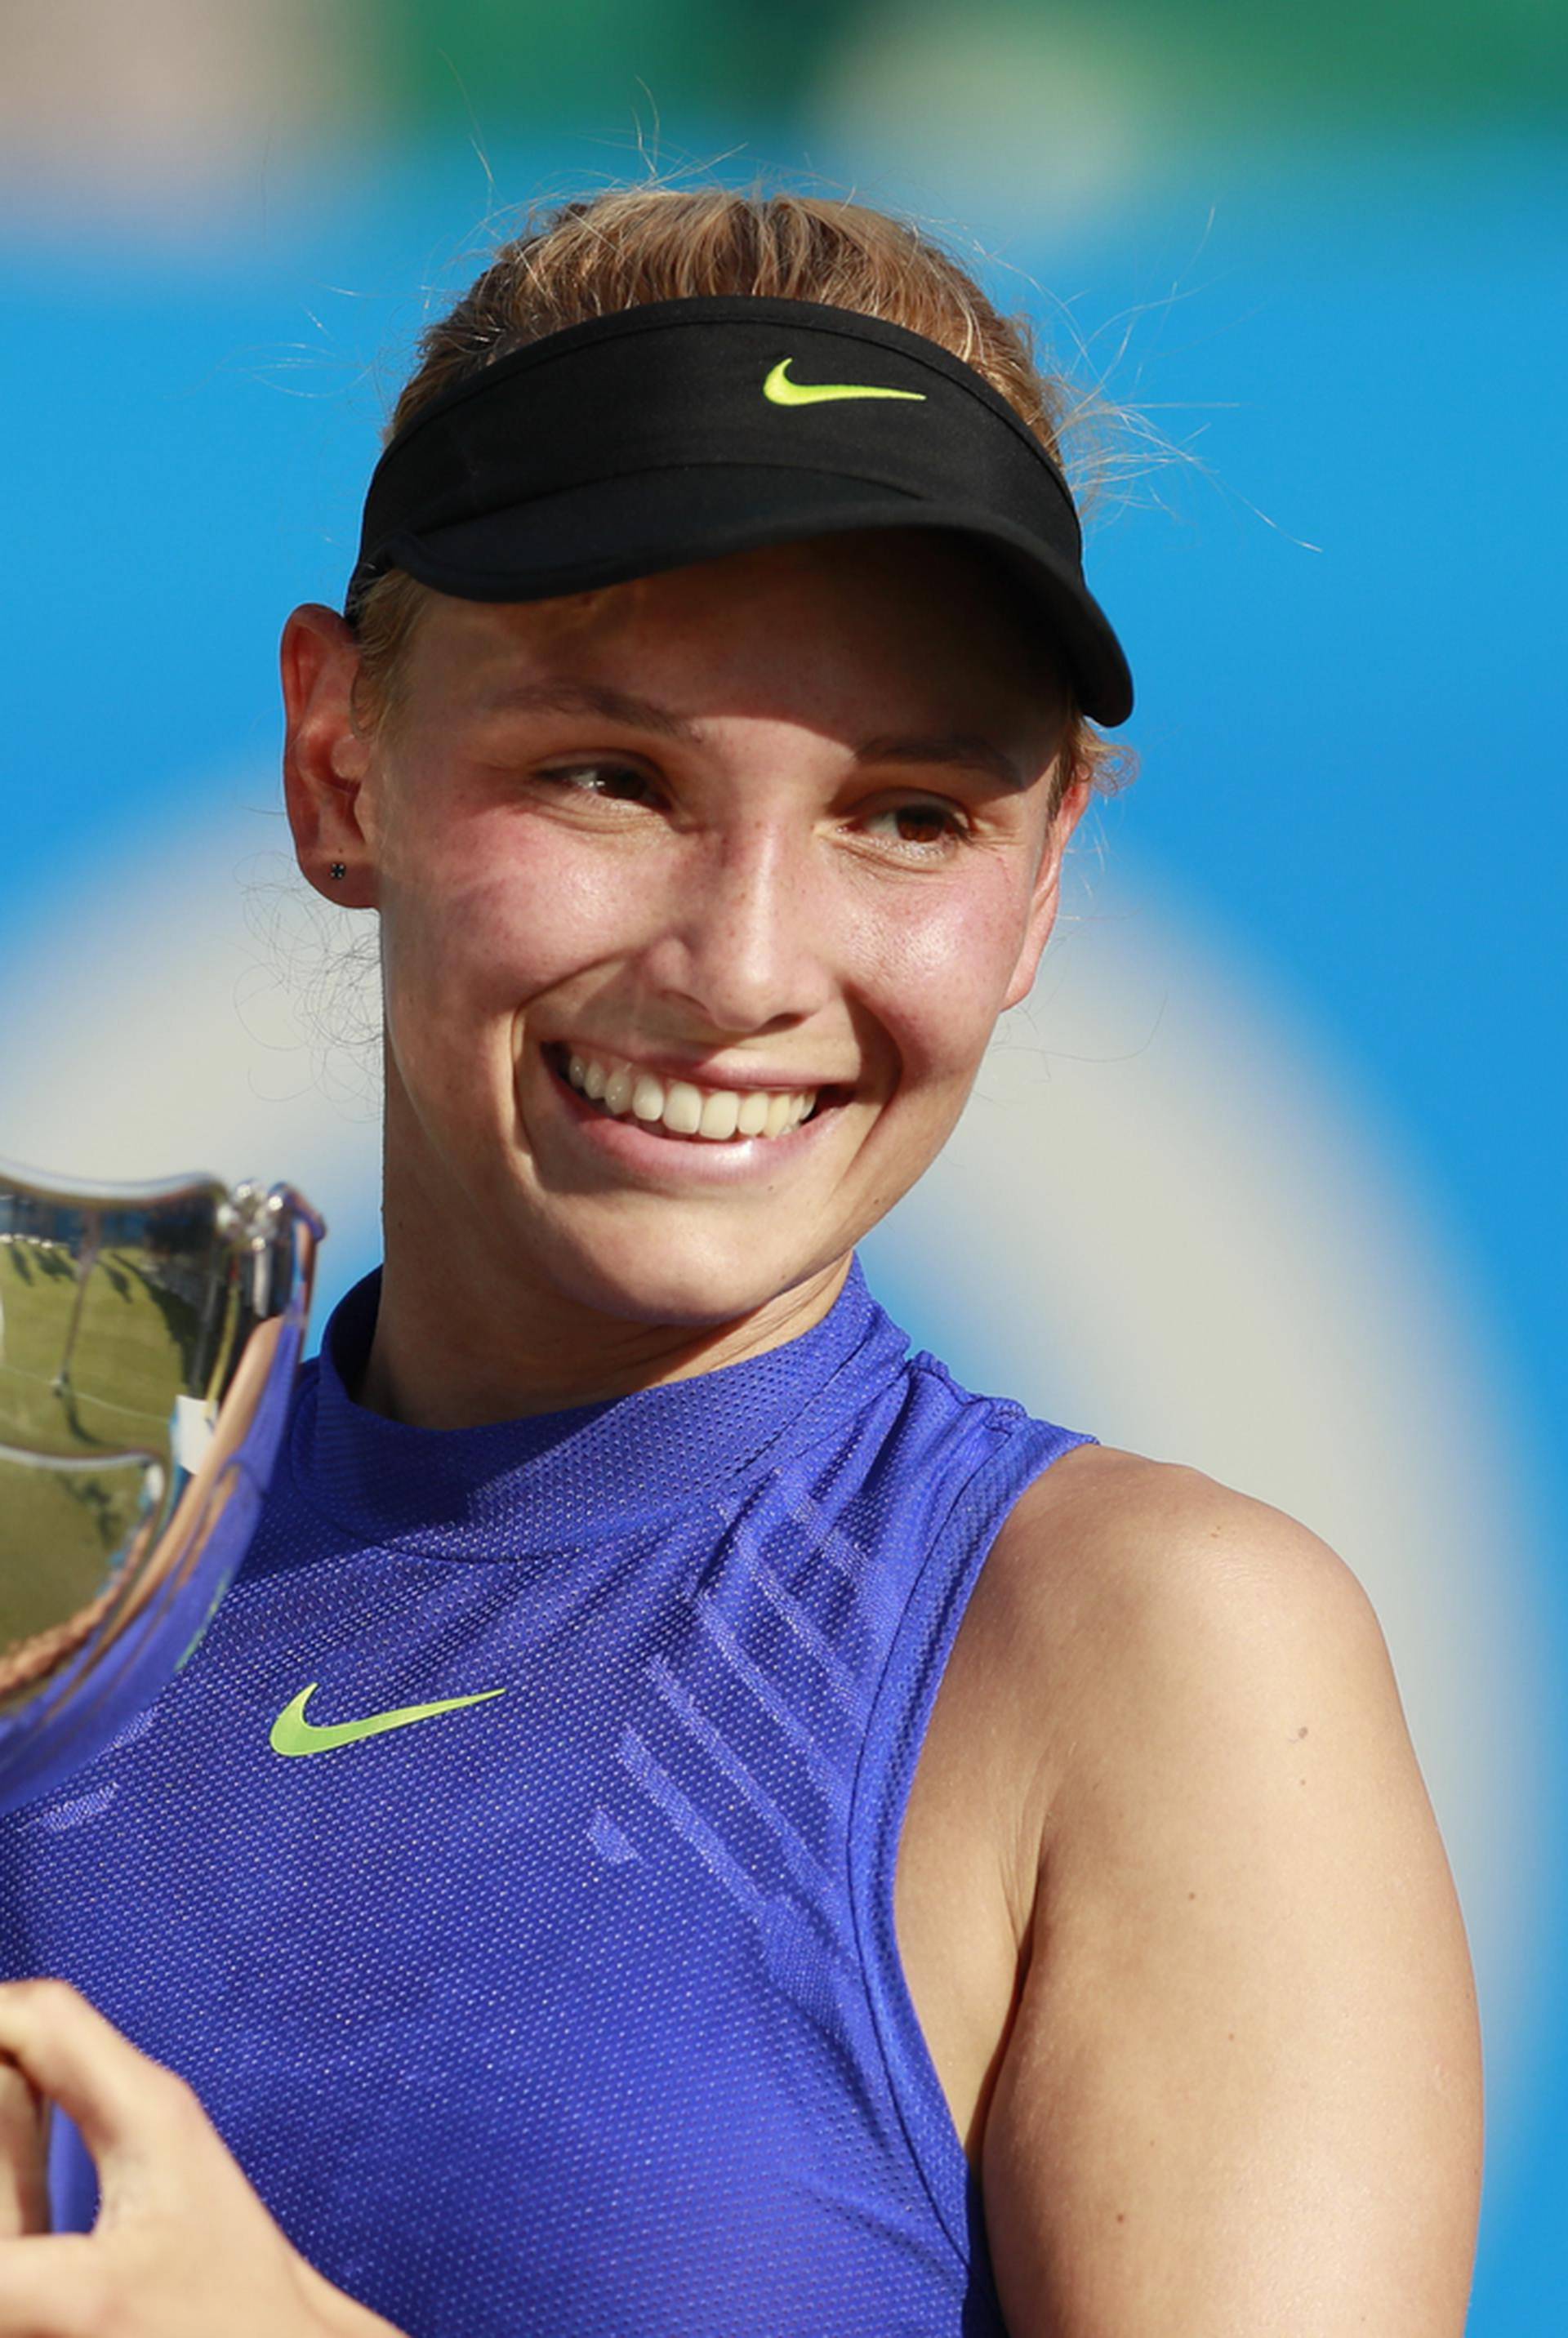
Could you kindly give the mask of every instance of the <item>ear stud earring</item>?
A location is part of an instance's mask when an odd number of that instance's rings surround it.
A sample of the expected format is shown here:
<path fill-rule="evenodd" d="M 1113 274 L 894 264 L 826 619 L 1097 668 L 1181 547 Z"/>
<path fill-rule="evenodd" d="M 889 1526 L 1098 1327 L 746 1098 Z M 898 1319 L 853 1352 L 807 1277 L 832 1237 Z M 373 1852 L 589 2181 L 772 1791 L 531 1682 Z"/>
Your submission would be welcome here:
<path fill-rule="evenodd" d="M 339 860 L 333 862 L 330 866 L 329 873 L 332 879 L 340 880 L 346 874 L 346 864 Z"/>

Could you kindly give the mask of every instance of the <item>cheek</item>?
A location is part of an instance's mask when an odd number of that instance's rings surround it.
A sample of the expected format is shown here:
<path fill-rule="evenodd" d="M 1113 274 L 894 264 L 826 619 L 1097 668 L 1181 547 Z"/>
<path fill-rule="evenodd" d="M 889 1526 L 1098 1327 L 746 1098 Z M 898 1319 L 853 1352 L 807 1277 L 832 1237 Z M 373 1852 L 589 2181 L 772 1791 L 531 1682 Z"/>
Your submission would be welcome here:
<path fill-rule="evenodd" d="M 968 882 L 937 889 L 876 924 L 877 1012 L 898 1042 L 906 1072 L 935 1079 L 964 1078 L 973 1072 L 988 1042 L 1022 943 L 1027 903 L 1007 869 L 995 866 L 974 873 Z"/>
<path fill-rule="evenodd" d="M 407 1075 L 418 1064 L 433 1077 L 452 1078 L 482 1057 L 532 1000 L 599 962 L 614 948 L 624 918 L 623 889 L 612 882 L 612 872 L 544 832 L 530 835 L 527 851 L 519 850 L 515 821 L 499 834 L 476 822 L 467 830 L 461 853 L 448 851 L 407 881 L 383 890 L 381 946 L 389 1035 Z"/>

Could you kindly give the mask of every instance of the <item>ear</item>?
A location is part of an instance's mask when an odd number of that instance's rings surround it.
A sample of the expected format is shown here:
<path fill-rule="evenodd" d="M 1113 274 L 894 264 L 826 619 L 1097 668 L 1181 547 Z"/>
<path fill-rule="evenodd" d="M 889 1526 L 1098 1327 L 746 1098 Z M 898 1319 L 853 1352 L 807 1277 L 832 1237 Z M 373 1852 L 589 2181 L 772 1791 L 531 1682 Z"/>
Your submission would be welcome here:
<path fill-rule="evenodd" d="M 319 604 L 297 607 L 286 622 L 280 643 L 280 669 L 286 715 L 283 773 L 286 805 L 300 871 L 323 897 L 343 907 L 376 906 L 375 876 L 371 851 L 358 817 L 358 794 L 372 757 L 372 743 L 355 724 L 351 692 L 359 669 L 359 652 L 352 629 L 339 614 Z M 333 879 L 328 871 L 336 860 L 346 864 L 345 877 Z"/>
<path fill-rule="evenodd" d="M 1092 781 L 1084 778 L 1074 782 L 1065 792 L 1048 834 L 1033 891 L 1024 940 L 1002 1003 L 1003 1010 L 1019 1003 L 1031 990 L 1059 908 L 1061 872 L 1067 844 L 1093 794 Z"/>

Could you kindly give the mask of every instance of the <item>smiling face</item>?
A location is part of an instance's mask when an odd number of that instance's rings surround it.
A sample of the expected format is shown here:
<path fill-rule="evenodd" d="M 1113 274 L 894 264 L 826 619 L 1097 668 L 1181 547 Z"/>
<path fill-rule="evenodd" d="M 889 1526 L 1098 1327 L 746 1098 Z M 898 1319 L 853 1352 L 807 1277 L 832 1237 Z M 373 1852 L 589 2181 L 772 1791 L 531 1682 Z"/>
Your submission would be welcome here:
<path fill-rule="evenodd" d="M 1061 853 L 1089 792 L 1080 783 L 1048 823 L 1046 791 L 1063 718 L 1038 653 L 980 555 L 957 540 L 913 532 L 842 536 L 733 555 L 569 601 L 518 606 L 436 599 L 416 627 L 396 718 L 365 741 L 346 713 L 353 652 L 313 611 L 291 618 L 289 800 L 302 863 L 316 882 L 333 856 L 351 862 L 349 883 L 319 889 L 378 909 L 387 1007 L 387 1286 L 398 1243 L 432 1243 L 447 1259 L 446 1283 L 572 1339 L 630 1324 L 710 1328 L 791 1317 L 790 1293 L 837 1291 L 850 1249 L 927 1167 L 959 1116 L 999 1011 L 1026 992 L 1054 917 Z M 769 1126 L 809 1115 L 785 1135 L 745 1134 L 770 1103 Z"/>

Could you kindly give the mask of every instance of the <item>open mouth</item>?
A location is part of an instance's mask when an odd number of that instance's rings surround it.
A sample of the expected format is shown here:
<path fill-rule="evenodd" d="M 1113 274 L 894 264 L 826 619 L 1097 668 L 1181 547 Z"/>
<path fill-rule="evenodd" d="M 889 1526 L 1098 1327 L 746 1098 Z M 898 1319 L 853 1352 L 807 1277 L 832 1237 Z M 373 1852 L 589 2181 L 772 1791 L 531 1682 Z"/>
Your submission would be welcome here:
<path fill-rule="evenodd" d="M 771 1089 L 727 1090 L 708 1088 L 681 1080 L 668 1080 L 619 1058 L 585 1056 L 573 1053 L 564 1043 L 545 1043 L 541 1050 L 552 1074 L 585 1106 L 608 1117 L 635 1123 L 644 1133 L 681 1143 L 719 1146 L 757 1139 L 765 1142 L 788 1135 L 834 1108 L 850 1091 L 834 1086 L 796 1091 Z"/>

